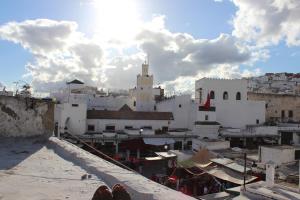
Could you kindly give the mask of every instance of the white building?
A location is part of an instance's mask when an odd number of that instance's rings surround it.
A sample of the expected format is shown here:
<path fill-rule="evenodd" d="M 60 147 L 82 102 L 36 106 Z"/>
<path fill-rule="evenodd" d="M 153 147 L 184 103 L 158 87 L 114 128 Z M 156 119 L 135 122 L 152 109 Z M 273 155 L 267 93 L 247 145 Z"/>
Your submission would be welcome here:
<path fill-rule="evenodd" d="M 129 95 L 130 97 L 133 101 L 134 110 L 139 111 L 152 111 L 156 110 L 155 104 L 155 100 L 160 97 L 163 96 L 163 91 L 160 87 L 154 88 L 153 87 L 153 75 L 149 75 L 149 63 L 146 62 L 142 64 L 142 74 L 138 74 L 137 77 L 137 84 L 135 88 L 129 90 Z"/>
<path fill-rule="evenodd" d="M 210 95 L 211 107 L 216 110 L 213 112 L 209 112 L 204 116 L 207 121 L 211 120 L 208 118 L 215 118 L 213 121 L 220 123 L 223 127 L 240 128 L 245 128 L 247 125 L 262 124 L 265 122 L 265 102 L 253 101 L 247 101 L 247 79 L 217 79 L 203 78 L 197 81 L 196 81 L 195 90 L 195 101 L 202 105 L 205 103 L 208 94 Z"/>
<path fill-rule="evenodd" d="M 196 120 L 197 105 L 191 97 L 191 95 L 182 95 L 178 96 L 174 96 L 167 98 L 165 98 L 161 101 L 157 102 L 156 107 L 157 111 L 166 112 L 172 112 L 174 117 L 174 119 L 170 124 L 170 129 L 187 129 L 191 130 L 194 128 L 194 124 Z"/>

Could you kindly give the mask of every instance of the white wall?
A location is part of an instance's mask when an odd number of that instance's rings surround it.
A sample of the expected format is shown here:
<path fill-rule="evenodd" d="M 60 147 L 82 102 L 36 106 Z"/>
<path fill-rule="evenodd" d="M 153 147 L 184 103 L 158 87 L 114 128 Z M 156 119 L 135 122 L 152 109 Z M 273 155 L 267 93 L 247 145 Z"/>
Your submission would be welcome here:
<path fill-rule="evenodd" d="M 273 161 L 277 166 L 282 164 L 285 163 L 291 162 L 295 160 L 295 149 L 293 148 L 283 148 L 277 147 L 271 148 L 273 147 L 267 147 L 261 146 L 259 150 L 259 156 L 261 163 L 265 164 L 269 161 Z"/>
<path fill-rule="evenodd" d="M 170 128 L 181 128 L 192 129 L 195 121 L 196 121 L 196 118 L 197 106 L 192 100 L 190 95 L 182 95 L 178 96 L 175 96 L 169 99 L 156 103 L 157 111 L 166 112 L 172 112 L 173 114 L 174 119 L 170 124 Z"/>
<path fill-rule="evenodd" d="M 231 80 L 227 79 L 212 79 L 204 78 L 196 81 L 195 93 L 195 97 L 196 101 L 202 105 L 206 102 L 208 92 L 214 91 L 215 95 L 215 99 L 211 99 L 211 105 L 216 107 L 216 121 L 220 123 L 223 127 L 244 128 L 248 125 L 252 125 L 256 124 L 256 120 L 259 120 L 259 124 L 265 123 L 265 103 L 262 101 L 247 101 L 247 79 L 235 79 Z M 223 100 L 223 94 L 225 90 L 228 94 L 228 100 Z M 241 92 L 241 100 L 236 100 L 236 96 L 237 92 Z M 202 92 L 200 92 L 200 88 L 202 88 Z"/>
<path fill-rule="evenodd" d="M 218 137 L 219 132 L 218 131 L 220 126 L 218 125 L 195 125 L 193 130 L 193 134 L 198 135 L 202 140 L 202 138 L 217 139 Z"/>
<path fill-rule="evenodd" d="M 106 126 L 107 125 L 111 125 L 115 126 L 115 130 L 124 130 L 125 128 L 125 126 L 131 126 L 134 128 L 140 128 L 144 126 L 152 126 L 152 130 L 160 129 L 164 126 L 168 127 L 168 120 L 122 120 L 104 119 L 87 119 L 86 131 L 88 125 L 94 125 L 95 127 L 95 132 L 101 132 L 105 130 Z"/>
<path fill-rule="evenodd" d="M 247 85 L 248 83 L 246 79 L 217 79 L 203 78 L 201 79 L 196 81 L 195 86 L 196 92 L 195 96 L 196 102 L 199 102 L 200 96 L 199 97 L 199 92 L 197 90 L 202 87 L 202 94 L 201 98 L 202 100 L 199 104 L 203 104 L 206 100 L 208 92 L 213 91 L 215 92 L 215 99 L 210 101 L 212 101 L 212 103 L 223 101 L 223 92 L 227 90 L 229 98 L 227 101 L 236 101 L 236 93 L 239 92 L 241 93 L 241 101 L 246 101 L 247 99 Z"/>
<path fill-rule="evenodd" d="M 210 141 L 208 139 L 208 141 L 196 139 L 193 139 L 192 143 L 194 151 L 195 149 L 196 151 L 204 148 L 210 150 L 215 150 L 226 149 L 230 148 L 230 142 L 228 141 L 220 141 L 222 140 Z"/>
<path fill-rule="evenodd" d="M 216 112 L 214 111 L 197 111 L 197 116 L 196 121 L 205 121 L 216 122 L 217 118 L 216 117 Z M 206 116 L 208 116 L 208 120 L 206 120 Z"/>
<path fill-rule="evenodd" d="M 85 104 L 80 104 L 79 103 L 77 107 L 71 106 L 73 105 L 68 103 L 65 103 L 61 104 L 57 104 L 56 103 L 54 120 L 58 123 L 58 128 L 61 134 L 62 133 L 66 131 L 64 129 L 66 125 L 68 129 L 67 132 L 78 135 L 81 134 L 85 133 L 86 129 L 86 123 L 87 105 Z"/>
<path fill-rule="evenodd" d="M 216 104 L 216 121 L 220 123 L 224 127 L 241 128 L 245 128 L 247 124 L 248 125 L 255 125 L 257 119 L 259 120 L 259 124 L 263 124 L 265 121 L 265 103 L 261 101 L 243 101 L 241 102 L 220 102 Z"/>

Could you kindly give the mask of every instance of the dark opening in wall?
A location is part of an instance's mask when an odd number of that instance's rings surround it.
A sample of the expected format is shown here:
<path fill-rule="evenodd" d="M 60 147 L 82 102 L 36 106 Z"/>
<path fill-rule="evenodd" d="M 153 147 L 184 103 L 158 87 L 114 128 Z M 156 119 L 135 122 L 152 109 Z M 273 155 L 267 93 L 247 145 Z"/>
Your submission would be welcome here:
<path fill-rule="evenodd" d="M 236 100 L 241 100 L 241 93 L 239 92 L 237 92 L 236 96 Z"/>
<path fill-rule="evenodd" d="M 105 130 L 110 131 L 115 131 L 115 126 L 111 125 L 107 125 L 105 129 Z"/>
<path fill-rule="evenodd" d="M 214 91 L 210 91 L 210 99 L 215 99 L 215 92 Z"/>
<path fill-rule="evenodd" d="M 223 100 L 228 100 L 228 92 L 226 90 L 223 94 Z"/>
<path fill-rule="evenodd" d="M 288 115 L 289 118 L 293 118 L 293 111 L 291 110 L 289 110 Z"/>
<path fill-rule="evenodd" d="M 88 125 L 88 131 L 95 131 L 95 126 L 93 125 Z"/>

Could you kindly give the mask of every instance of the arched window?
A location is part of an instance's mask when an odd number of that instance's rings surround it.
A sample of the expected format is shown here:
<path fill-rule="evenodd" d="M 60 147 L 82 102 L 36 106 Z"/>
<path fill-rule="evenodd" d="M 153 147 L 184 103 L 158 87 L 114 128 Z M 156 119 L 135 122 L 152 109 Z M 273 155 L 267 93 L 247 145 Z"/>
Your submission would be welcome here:
<path fill-rule="evenodd" d="M 241 94 L 242 93 L 238 92 L 236 94 L 236 100 L 241 100 Z"/>
<path fill-rule="evenodd" d="M 228 100 L 228 92 L 226 90 L 223 94 L 223 100 Z"/>
<path fill-rule="evenodd" d="M 215 99 L 215 95 L 214 91 L 210 91 L 210 99 Z"/>

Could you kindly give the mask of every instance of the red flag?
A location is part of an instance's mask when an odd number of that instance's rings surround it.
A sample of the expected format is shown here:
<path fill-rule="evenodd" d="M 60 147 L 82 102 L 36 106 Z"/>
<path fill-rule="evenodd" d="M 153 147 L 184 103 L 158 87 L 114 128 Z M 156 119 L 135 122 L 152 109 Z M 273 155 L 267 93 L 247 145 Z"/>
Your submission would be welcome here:
<path fill-rule="evenodd" d="M 210 106 L 210 96 L 208 92 L 207 97 L 207 99 L 204 105 L 204 108 L 207 110 L 209 110 Z"/>

